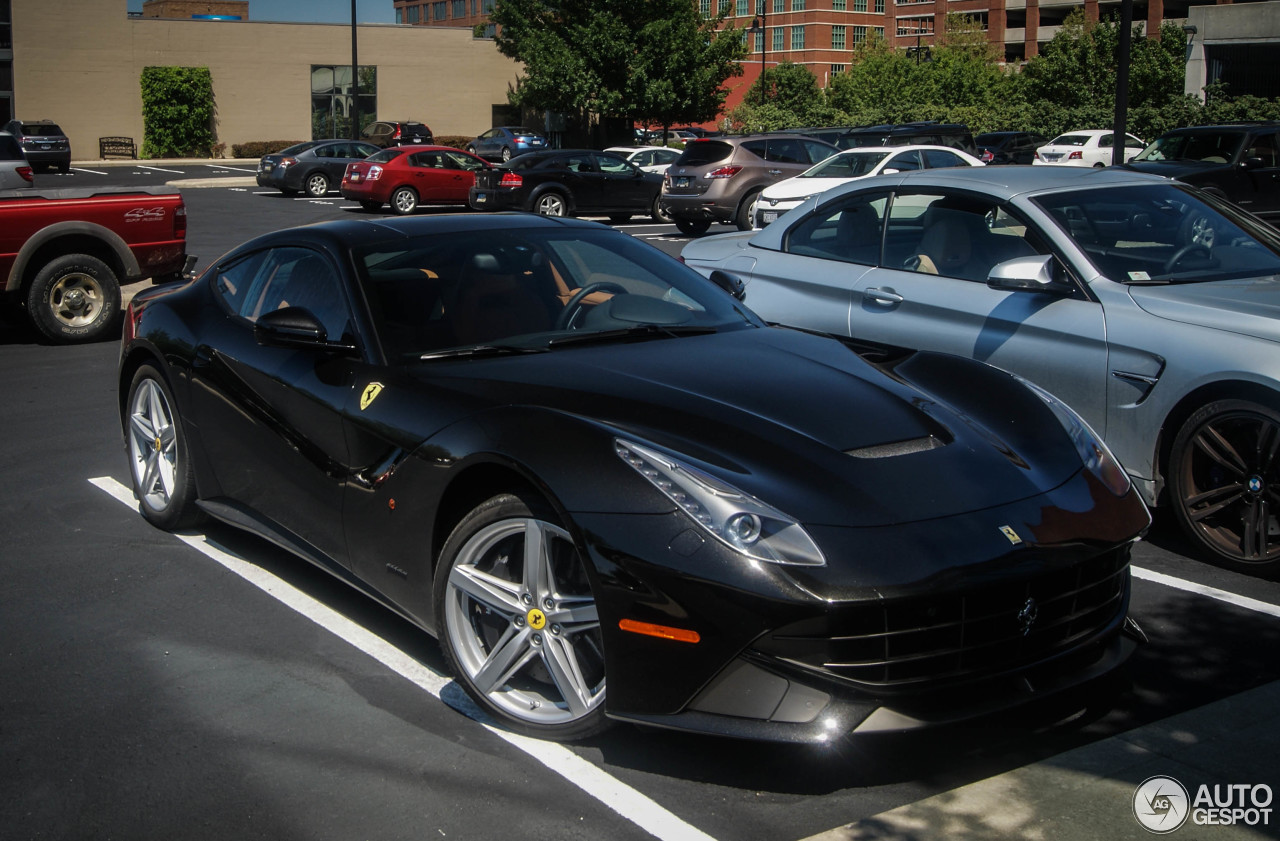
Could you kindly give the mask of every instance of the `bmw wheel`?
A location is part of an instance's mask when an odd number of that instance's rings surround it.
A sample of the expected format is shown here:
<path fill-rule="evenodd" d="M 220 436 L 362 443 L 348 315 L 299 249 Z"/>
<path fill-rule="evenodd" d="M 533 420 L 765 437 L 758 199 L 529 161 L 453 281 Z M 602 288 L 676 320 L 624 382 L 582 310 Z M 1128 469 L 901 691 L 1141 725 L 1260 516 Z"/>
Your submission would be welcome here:
<path fill-rule="evenodd" d="M 1221 566 L 1254 574 L 1274 575 L 1280 572 L 1280 411 L 1248 400 L 1228 399 L 1203 406 L 1189 418 L 1175 438 L 1170 461 L 1169 482 L 1175 510 L 1186 534 Z"/>
<path fill-rule="evenodd" d="M 305 188 L 308 195 L 315 198 L 323 197 L 329 191 L 329 178 L 322 172 L 315 172 L 307 176 L 305 183 Z"/>
<path fill-rule="evenodd" d="M 518 731 L 542 738 L 569 740 L 586 737 L 604 729 L 605 667 L 601 627 L 586 568 L 571 536 L 545 504 L 504 493 L 474 508 L 455 528 L 444 546 L 435 576 L 435 606 L 439 635 L 446 659 L 463 688 L 487 712 Z"/>
<path fill-rule="evenodd" d="M 419 198 L 415 190 L 406 186 L 400 186 L 394 191 L 390 198 L 391 207 L 397 215 L 406 215 L 411 214 L 418 208 Z"/>
<path fill-rule="evenodd" d="M 548 191 L 540 195 L 535 202 L 535 210 L 539 215 L 560 217 L 568 215 L 566 200 L 561 193 L 554 191 Z"/>
<path fill-rule="evenodd" d="M 200 520 L 200 511 L 194 506 L 195 484 L 191 462 L 172 394 L 162 374 L 153 365 L 145 364 L 136 371 L 130 384 L 125 410 L 124 425 L 133 491 L 139 502 L 142 515 L 156 526 L 167 529 L 181 528 Z"/>

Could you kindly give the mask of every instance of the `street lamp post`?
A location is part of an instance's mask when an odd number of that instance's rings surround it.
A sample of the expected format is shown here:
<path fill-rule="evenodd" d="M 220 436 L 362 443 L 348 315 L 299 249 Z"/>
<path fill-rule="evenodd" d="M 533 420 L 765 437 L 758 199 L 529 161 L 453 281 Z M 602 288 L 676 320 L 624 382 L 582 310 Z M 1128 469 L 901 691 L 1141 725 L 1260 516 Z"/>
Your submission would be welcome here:
<path fill-rule="evenodd" d="M 351 0 L 351 25 L 352 75 L 351 140 L 360 140 L 360 121 L 359 98 L 360 93 L 358 71 L 357 40 L 357 0 Z"/>
<path fill-rule="evenodd" d="M 767 0 L 759 0 L 758 7 L 758 15 L 753 20 L 747 31 L 752 36 L 758 35 L 760 41 L 761 65 L 759 77 L 760 99 L 760 105 L 763 106 L 765 99 L 765 75 L 767 51 L 767 10 L 766 6 Z"/>

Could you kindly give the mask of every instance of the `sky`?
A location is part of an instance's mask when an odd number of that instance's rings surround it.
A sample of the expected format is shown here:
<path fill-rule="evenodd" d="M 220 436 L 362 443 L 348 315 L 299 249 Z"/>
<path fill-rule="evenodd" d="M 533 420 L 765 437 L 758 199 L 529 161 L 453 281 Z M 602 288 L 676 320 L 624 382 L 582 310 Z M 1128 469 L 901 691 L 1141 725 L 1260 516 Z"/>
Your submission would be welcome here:
<path fill-rule="evenodd" d="M 250 0 L 249 11 L 250 21 L 265 21 L 351 23 L 351 0 Z M 392 0 L 357 0 L 357 22 L 362 23 L 394 23 L 394 8 Z M 128 0 L 128 12 L 141 12 L 144 0 Z"/>

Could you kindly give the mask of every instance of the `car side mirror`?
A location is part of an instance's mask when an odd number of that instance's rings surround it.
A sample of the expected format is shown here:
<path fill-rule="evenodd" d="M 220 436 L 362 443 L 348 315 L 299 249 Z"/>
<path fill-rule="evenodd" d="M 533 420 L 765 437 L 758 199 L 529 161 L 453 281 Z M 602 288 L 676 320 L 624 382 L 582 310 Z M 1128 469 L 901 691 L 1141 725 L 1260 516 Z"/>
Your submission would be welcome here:
<path fill-rule="evenodd" d="M 890 175 L 897 174 L 901 171 L 896 168 L 886 168 L 882 170 L 880 174 L 885 175 Z"/>
<path fill-rule="evenodd" d="M 740 301 L 744 299 L 745 295 L 745 284 L 738 276 L 717 269 L 710 274 L 709 279 L 716 285 Z"/>
<path fill-rule="evenodd" d="M 1252 156 L 1244 159 L 1241 164 L 1242 168 L 1247 170 L 1250 169 L 1262 168 L 1265 164 L 1264 160 L 1260 157 Z"/>
<path fill-rule="evenodd" d="M 1015 292 L 1036 292 L 1062 295 L 1071 293 L 1074 288 L 1070 285 L 1057 280 L 1053 277 L 1053 257 L 1049 255 L 1036 255 L 1008 260 L 997 264 L 990 270 L 987 280 L 988 287 L 996 290 Z"/>
<path fill-rule="evenodd" d="M 315 314 L 305 307 L 286 307 L 261 315 L 254 324 L 255 341 L 260 345 L 270 347 L 323 349 L 332 351 L 351 352 L 357 350 L 353 344 L 329 341 L 324 327 Z"/>

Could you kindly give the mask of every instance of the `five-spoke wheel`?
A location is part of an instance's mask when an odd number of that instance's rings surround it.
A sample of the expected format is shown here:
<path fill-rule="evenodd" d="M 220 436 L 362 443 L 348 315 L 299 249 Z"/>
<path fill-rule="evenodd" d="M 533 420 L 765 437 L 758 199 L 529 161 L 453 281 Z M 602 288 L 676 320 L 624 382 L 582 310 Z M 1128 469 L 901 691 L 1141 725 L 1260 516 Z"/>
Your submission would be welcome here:
<path fill-rule="evenodd" d="M 133 377 L 126 406 L 125 427 L 133 490 L 140 503 L 141 512 L 148 520 L 163 528 L 178 528 L 196 521 L 198 513 L 194 506 L 194 478 L 170 391 L 160 372 L 150 365 L 142 365 Z"/>
<path fill-rule="evenodd" d="M 1185 531 L 1221 565 L 1255 574 L 1280 572 L 1280 411 L 1247 400 L 1221 400 L 1204 406 L 1190 417 L 1174 440 L 1169 477 L 1174 506 Z"/>
<path fill-rule="evenodd" d="M 436 614 L 443 650 L 462 686 L 481 707 L 510 726 L 539 737 L 565 739 L 581 738 L 604 729 L 605 667 L 599 618 L 586 570 L 570 534 L 543 503 L 511 495 L 499 495 L 478 506 L 460 522 L 446 542 L 436 574 Z"/>

